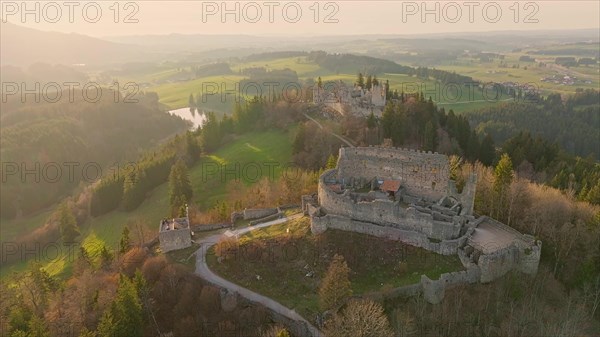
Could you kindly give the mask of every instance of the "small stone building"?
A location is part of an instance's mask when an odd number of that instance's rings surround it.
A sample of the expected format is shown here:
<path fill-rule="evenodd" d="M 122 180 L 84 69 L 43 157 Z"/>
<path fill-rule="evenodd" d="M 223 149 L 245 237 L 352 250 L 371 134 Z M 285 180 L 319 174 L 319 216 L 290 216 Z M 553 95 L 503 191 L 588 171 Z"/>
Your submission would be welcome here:
<path fill-rule="evenodd" d="M 186 208 L 186 217 L 180 218 L 165 219 L 161 220 L 159 230 L 159 240 L 161 251 L 164 253 L 171 251 L 190 247 L 192 243 L 191 237 L 193 236 L 190 228 L 189 219 L 187 215 L 187 206 Z"/>

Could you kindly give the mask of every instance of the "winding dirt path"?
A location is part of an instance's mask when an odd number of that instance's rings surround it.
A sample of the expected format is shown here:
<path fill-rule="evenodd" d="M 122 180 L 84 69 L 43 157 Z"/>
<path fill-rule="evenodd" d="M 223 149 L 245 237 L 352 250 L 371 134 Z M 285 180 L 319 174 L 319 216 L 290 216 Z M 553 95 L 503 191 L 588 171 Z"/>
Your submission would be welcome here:
<path fill-rule="evenodd" d="M 335 133 L 331 132 L 329 133 L 343 142 L 350 147 L 355 147 L 353 144 L 343 137 Z M 305 117 L 317 124 L 317 125 L 320 129 L 324 129 L 323 125 L 318 121 L 308 115 L 309 114 L 303 113 Z"/>
<path fill-rule="evenodd" d="M 259 294 L 250 290 L 225 279 L 219 276 L 210 270 L 207 264 L 206 257 L 208 250 L 217 243 L 223 234 L 216 234 L 197 241 L 200 247 L 196 253 L 196 263 L 195 274 L 199 276 L 210 283 L 237 293 L 241 296 L 252 302 L 258 303 L 289 319 L 301 322 L 307 326 L 313 337 L 319 337 L 323 336 L 321 332 L 294 310 L 286 307 L 278 302 L 268 297 Z M 291 216 L 231 231 L 235 235 L 242 235 L 251 231 L 279 224 L 302 217 L 302 213 Z"/>

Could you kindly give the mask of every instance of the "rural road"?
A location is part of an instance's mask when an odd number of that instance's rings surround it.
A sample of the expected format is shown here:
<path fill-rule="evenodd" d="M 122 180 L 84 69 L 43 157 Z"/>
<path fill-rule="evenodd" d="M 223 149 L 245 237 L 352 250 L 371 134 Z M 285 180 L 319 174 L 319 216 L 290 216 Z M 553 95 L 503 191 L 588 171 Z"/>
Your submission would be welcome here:
<path fill-rule="evenodd" d="M 296 321 L 304 322 L 312 333 L 312 337 L 321 337 L 322 333 L 314 326 L 295 311 L 284 306 L 271 298 L 261 295 L 227 280 L 213 273 L 208 267 L 206 260 L 206 255 L 210 247 L 217 243 L 223 234 L 216 234 L 197 241 L 200 247 L 196 253 L 196 263 L 195 274 L 209 282 L 220 287 L 224 288 L 236 293 L 252 302 L 259 303 L 264 306 L 283 316 Z M 287 217 L 232 231 L 235 234 L 242 235 L 251 231 L 279 224 L 302 217 L 302 214 L 297 214 L 290 217 Z"/>
<path fill-rule="evenodd" d="M 330 132 L 333 136 L 339 139 L 343 142 L 350 147 L 354 147 L 354 145 L 348 141 L 348 140 L 337 134 L 332 132 Z M 320 129 L 324 129 L 323 125 L 319 122 L 308 115 L 309 114 L 303 113 L 305 117 L 317 124 Z"/>

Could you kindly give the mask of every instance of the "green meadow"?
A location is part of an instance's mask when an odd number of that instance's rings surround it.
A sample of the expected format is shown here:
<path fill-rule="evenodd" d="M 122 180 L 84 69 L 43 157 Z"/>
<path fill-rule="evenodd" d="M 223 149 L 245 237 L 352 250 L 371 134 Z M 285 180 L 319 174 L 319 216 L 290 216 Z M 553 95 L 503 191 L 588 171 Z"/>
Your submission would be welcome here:
<path fill-rule="evenodd" d="M 257 174 L 269 176 L 269 165 L 273 168 L 273 177 L 278 178 L 281 174 L 283 166 L 290 161 L 291 155 L 292 132 L 274 130 L 270 131 L 248 133 L 238 137 L 212 154 L 203 157 L 190 169 L 189 173 L 194 192 L 193 202 L 204 210 L 211 208 L 218 200 L 227 199 L 227 182 L 238 179 L 249 186 L 261 179 Z M 131 232 L 130 236 L 134 242 L 146 241 L 155 237 L 159 221 L 169 214 L 169 206 L 168 183 L 163 183 L 150 192 L 143 203 L 131 212 L 116 210 L 95 218 L 89 219 L 81 226 L 81 234 L 75 247 L 83 246 L 92 257 L 98 258 L 102 247 L 107 246 L 109 250 L 116 253 L 123 228 L 127 225 Z M 43 225 L 53 210 L 49 210 L 21 220 L 2 223 L 2 237 L 5 242 L 16 237 Z M 48 244 L 47 255 L 41 247 L 42 257 L 39 261 L 50 274 L 62 277 L 70 273 L 75 255 L 67 249 L 62 249 L 61 254 L 54 256 Z M 0 276 L 4 277 L 14 271 L 23 271 L 27 265 L 26 260 L 2 268 Z M 276 166 L 264 163 L 279 163 Z M 258 166 L 262 171 L 256 171 Z"/>

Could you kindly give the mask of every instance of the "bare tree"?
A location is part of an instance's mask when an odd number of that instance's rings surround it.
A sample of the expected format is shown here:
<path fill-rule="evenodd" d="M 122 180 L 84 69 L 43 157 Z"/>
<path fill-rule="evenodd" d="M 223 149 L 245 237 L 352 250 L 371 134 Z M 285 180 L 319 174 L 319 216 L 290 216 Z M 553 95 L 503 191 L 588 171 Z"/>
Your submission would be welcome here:
<path fill-rule="evenodd" d="M 370 300 L 350 300 L 346 305 L 342 312 L 337 314 L 325 324 L 325 335 L 328 337 L 391 337 L 394 335 L 391 329 L 387 318 L 381 305 Z"/>

